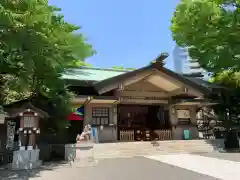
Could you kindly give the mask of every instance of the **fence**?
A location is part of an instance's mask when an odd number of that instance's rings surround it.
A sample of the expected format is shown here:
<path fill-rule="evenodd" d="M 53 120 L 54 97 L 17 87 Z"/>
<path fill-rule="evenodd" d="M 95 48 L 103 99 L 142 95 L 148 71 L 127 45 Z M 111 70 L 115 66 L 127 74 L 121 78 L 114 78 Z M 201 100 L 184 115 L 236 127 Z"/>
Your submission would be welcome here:
<path fill-rule="evenodd" d="M 120 130 L 120 141 L 134 141 L 135 139 L 134 134 L 134 130 Z M 158 138 L 158 140 L 171 140 L 173 136 L 172 135 L 172 131 L 170 130 L 155 130 L 154 133 L 157 134 Z"/>
<path fill-rule="evenodd" d="M 13 157 L 13 152 L 9 151 L 10 152 L 7 151 L 5 152 L 0 152 L 0 166 L 10 164 L 8 163 L 12 163 Z"/>
<path fill-rule="evenodd" d="M 172 131 L 170 130 L 156 130 L 154 131 L 158 136 L 158 140 L 171 140 L 172 138 Z"/>
<path fill-rule="evenodd" d="M 134 141 L 134 130 L 120 130 L 120 141 Z"/>

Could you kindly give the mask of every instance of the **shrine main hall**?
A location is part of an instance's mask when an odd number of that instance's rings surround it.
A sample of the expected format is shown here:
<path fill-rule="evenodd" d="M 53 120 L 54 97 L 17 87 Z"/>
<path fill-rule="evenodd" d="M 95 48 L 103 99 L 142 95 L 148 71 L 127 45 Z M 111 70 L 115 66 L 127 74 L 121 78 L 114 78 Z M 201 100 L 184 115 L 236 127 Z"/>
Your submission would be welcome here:
<path fill-rule="evenodd" d="M 135 141 L 166 140 L 176 140 L 184 139 L 184 133 L 187 132 L 190 139 L 199 139 L 199 133 L 197 127 L 197 117 L 201 116 L 201 109 L 210 107 L 215 104 L 208 98 L 214 94 L 219 95 L 221 92 L 221 87 L 198 78 L 181 75 L 174 72 L 164 67 L 163 62 L 167 56 L 161 55 L 148 65 L 139 69 L 133 70 L 90 68 L 84 67 L 73 69 L 68 69 L 61 78 L 65 79 L 69 87 L 76 95 L 72 102 L 72 112 L 67 118 L 76 124 L 80 134 L 84 125 L 90 124 L 93 128 L 95 137 L 97 142 Z M 76 121 L 81 121 L 83 125 L 77 125 Z"/>

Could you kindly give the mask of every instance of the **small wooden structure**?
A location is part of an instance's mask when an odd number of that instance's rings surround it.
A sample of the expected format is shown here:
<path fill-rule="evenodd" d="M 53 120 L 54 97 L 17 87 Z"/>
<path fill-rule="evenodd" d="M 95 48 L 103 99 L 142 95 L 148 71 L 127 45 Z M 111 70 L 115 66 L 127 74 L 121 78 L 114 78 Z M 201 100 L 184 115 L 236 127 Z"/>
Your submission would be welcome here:
<path fill-rule="evenodd" d="M 6 134 L 6 130 L 5 117 L 7 117 L 7 113 L 5 113 L 1 108 L 0 110 L 0 166 L 3 165 L 10 163 L 11 163 L 12 159 L 12 151 L 7 151 L 5 148 Z"/>
<path fill-rule="evenodd" d="M 37 139 L 40 132 L 40 120 L 49 117 L 48 113 L 45 112 L 40 109 L 36 108 L 29 100 L 25 100 L 17 102 L 4 106 L 4 111 L 9 115 L 5 119 L 2 129 L 4 133 L 0 135 L 0 140 L 2 140 L 0 151 L 2 155 L 2 159 L 7 159 L 4 164 L 11 163 L 9 159 L 13 162 L 11 166 L 14 169 L 23 169 L 29 166 L 28 170 L 35 167 L 38 167 L 41 163 L 39 160 L 39 150 L 37 147 Z M 5 158 L 11 154 L 12 158 Z"/>
<path fill-rule="evenodd" d="M 5 108 L 9 115 L 9 117 L 6 121 L 6 122 L 10 121 L 14 123 L 15 123 L 14 136 L 18 136 L 18 138 L 14 138 L 15 140 L 18 139 L 18 147 L 22 149 L 24 148 L 35 149 L 37 144 L 36 143 L 37 135 L 40 134 L 40 128 L 39 123 L 40 125 L 40 119 L 47 118 L 49 117 L 48 113 L 45 112 L 40 109 L 36 108 L 31 102 L 23 102 L 21 103 L 17 102 L 19 103 L 9 105 Z M 8 143 L 11 143 L 7 141 L 7 148 L 10 147 Z M 16 145 L 16 140 L 15 143 Z"/>

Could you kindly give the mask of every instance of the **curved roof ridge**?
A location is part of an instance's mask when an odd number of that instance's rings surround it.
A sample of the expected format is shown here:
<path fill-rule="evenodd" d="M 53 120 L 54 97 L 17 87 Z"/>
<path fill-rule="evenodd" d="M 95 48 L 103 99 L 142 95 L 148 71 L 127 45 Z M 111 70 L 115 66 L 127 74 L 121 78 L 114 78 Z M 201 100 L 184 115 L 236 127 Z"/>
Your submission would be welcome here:
<path fill-rule="evenodd" d="M 84 69 L 95 70 L 108 71 L 123 72 L 130 72 L 134 70 L 122 69 L 108 68 L 94 67 L 88 67 L 82 66 L 78 68 L 68 68 L 73 70 Z"/>

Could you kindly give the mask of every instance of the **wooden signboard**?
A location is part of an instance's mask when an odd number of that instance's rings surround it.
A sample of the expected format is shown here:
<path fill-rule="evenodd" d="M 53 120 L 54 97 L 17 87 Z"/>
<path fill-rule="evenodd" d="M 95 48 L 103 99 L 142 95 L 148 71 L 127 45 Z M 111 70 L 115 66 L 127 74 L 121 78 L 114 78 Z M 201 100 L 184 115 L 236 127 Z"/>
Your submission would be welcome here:
<path fill-rule="evenodd" d="M 177 110 L 177 118 L 180 119 L 190 119 L 190 111 L 188 110 Z"/>
<path fill-rule="evenodd" d="M 191 124 L 190 111 L 188 110 L 177 110 L 177 114 L 178 122 L 180 125 L 186 125 Z"/>
<path fill-rule="evenodd" d="M 16 122 L 12 121 L 7 121 L 7 139 L 6 148 L 8 149 L 12 149 L 14 145 L 14 140 L 15 130 Z"/>

